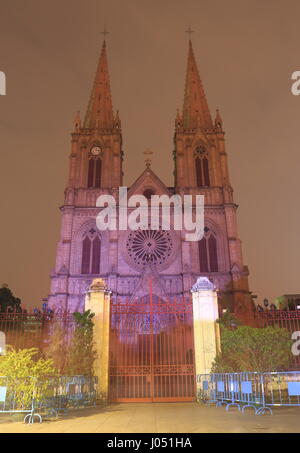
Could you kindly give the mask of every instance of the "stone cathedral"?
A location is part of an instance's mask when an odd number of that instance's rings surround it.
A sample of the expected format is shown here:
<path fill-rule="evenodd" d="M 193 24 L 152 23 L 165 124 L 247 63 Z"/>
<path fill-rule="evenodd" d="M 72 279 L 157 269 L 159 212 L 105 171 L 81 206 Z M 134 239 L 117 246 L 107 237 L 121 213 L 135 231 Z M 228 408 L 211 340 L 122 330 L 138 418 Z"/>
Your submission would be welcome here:
<path fill-rule="evenodd" d="M 94 278 L 102 278 L 114 297 L 129 299 L 146 296 L 149 291 L 148 283 L 151 278 L 154 295 L 163 298 L 189 296 L 191 288 L 199 276 L 207 276 L 217 286 L 220 308 L 228 307 L 242 318 L 247 317 L 252 308 L 252 300 L 248 285 L 248 268 L 244 265 L 236 218 L 237 206 L 234 202 L 229 176 L 222 120 L 218 110 L 213 121 L 198 70 L 191 40 L 189 44 L 183 107 L 182 112 L 178 112 L 175 120 L 174 149 L 167 151 L 174 164 L 174 187 L 167 187 L 151 167 L 150 159 L 146 159 L 146 168 L 129 189 L 128 195 L 143 194 L 150 200 L 151 195 L 202 194 L 205 198 L 205 235 L 199 242 L 186 241 L 180 231 L 145 230 L 133 231 L 98 231 L 95 219 L 100 209 L 95 207 L 99 194 L 117 195 L 123 179 L 122 167 L 124 157 L 120 115 L 113 110 L 106 45 L 104 41 L 85 117 L 81 120 L 79 112 L 75 118 L 73 131 L 71 135 L 71 148 L 68 180 L 61 212 L 61 231 L 57 249 L 55 269 L 51 272 L 51 289 L 48 301 L 48 308 L 75 311 L 83 310 L 85 293 Z"/>

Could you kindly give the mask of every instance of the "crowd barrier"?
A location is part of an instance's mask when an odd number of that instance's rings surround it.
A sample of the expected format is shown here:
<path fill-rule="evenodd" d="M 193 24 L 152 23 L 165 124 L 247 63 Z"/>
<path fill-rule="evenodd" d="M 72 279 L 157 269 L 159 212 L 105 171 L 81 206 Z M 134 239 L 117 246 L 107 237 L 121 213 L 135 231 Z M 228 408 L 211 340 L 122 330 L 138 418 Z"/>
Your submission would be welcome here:
<path fill-rule="evenodd" d="M 217 373 L 197 376 L 197 395 L 198 399 L 208 403 L 215 403 L 217 407 L 225 405 L 227 411 L 232 407 L 236 407 L 243 413 L 248 408 L 252 408 L 256 415 L 272 414 L 272 407 L 291 406 L 300 406 L 300 371 L 287 371 L 285 372 L 277 372 L 261 373 L 255 372 L 233 373 Z"/>
<path fill-rule="evenodd" d="M 70 409 L 82 408 L 96 405 L 97 393 L 97 378 L 84 376 L 63 376 L 63 377 L 38 380 L 32 377 L 28 377 L 23 379 L 13 379 L 6 377 L 0 377 L 0 413 L 7 414 L 24 413 L 24 423 L 42 422 L 44 416 L 53 416 L 57 417 L 60 413 L 65 413 Z"/>

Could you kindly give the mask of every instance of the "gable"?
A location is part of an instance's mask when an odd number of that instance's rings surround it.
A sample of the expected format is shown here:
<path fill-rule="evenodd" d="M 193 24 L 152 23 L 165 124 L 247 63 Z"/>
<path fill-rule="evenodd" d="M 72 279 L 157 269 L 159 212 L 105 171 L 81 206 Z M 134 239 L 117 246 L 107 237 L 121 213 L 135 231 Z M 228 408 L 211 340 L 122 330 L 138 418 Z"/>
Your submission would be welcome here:
<path fill-rule="evenodd" d="M 165 194 L 169 196 L 173 195 L 164 183 L 160 179 L 150 168 L 146 168 L 140 176 L 133 184 L 128 191 L 128 197 L 135 194 L 142 195 L 145 191 L 150 190 L 148 191 L 153 191 L 153 194 L 161 195 Z"/>

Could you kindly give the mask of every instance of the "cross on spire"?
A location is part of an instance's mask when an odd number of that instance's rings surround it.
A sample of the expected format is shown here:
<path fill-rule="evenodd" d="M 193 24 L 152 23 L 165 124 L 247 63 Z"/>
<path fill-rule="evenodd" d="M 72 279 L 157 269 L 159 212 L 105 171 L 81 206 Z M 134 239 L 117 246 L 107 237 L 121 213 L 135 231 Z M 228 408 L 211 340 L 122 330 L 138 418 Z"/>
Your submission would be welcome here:
<path fill-rule="evenodd" d="M 143 153 L 145 156 L 145 163 L 147 168 L 149 168 L 151 165 L 151 157 L 153 154 L 153 153 L 148 147 Z"/>
<path fill-rule="evenodd" d="M 103 31 L 100 33 L 103 34 L 104 38 L 104 41 L 106 39 L 106 35 L 110 34 L 109 33 L 106 29 L 106 26 L 105 26 Z"/>
<path fill-rule="evenodd" d="M 189 36 L 189 39 L 191 39 L 191 37 L 192 33 L 193 33 L 195 32 L 191 29 L 190 25 L 188 29 L 186 32 Z"/>

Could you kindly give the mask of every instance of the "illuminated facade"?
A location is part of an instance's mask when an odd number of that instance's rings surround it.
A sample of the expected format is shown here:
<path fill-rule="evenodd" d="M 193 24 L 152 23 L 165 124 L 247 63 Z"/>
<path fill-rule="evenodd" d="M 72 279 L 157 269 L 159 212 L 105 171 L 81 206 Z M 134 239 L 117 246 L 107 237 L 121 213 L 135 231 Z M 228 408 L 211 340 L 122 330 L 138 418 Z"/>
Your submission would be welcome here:
<path fill-rule="evenodd" d="M 107 57 L 107 49 L 104 41 L 86 114 L 82 122 L 78 112 L 75 120 L 72 135 L 69 174 L 64 203 L 61 209 L 62 218 L 60 239 L 57 248 L 55 268 L 51 274 L 51 290 L 48 300 L 49 307 L 72 310 L 83 310 L 85 292 L 94 278 L 102 277 L 115 297 L 130 299 L 147 295 L 149 278 L 153 284 L 153 294 L 162 298 L 177 297 L 190 294 L 190 290 L 199 275 L 207 276 L 218 287 L 223 306 L 229 306 L 237 313 L 244 317 L 252 304 L 248 284 L 248 269 L 243 263 L 241 242 L 238 236 L 236 217 L 237 206 L 233 199 L 233 191 L 229 178 L 222 120 L 218 111 L 213 122 L 196 63 L 191 41 L 189 41 L 188 58 L 183 110 L 176 115 L 173 156 L 175 167 L 174 187 L 167 187 L 147 164 L 145 170 L 131 186 L 128 195 L 143 194 L 148 198 L 153 194 L 203 194 L 205 198 L 205 236 L 200 242 L 189 242 L 184 239 L 184 232 L 165 231 L 112 231 L 100 232 L 96 226 L 96 216 L 100 209 L 95 207 L 97 198 L 101 193 L 117 196 L 123 178 L 122 164 L 123 160 L 121 123 L 118 112 L 113 112 Z"/>

